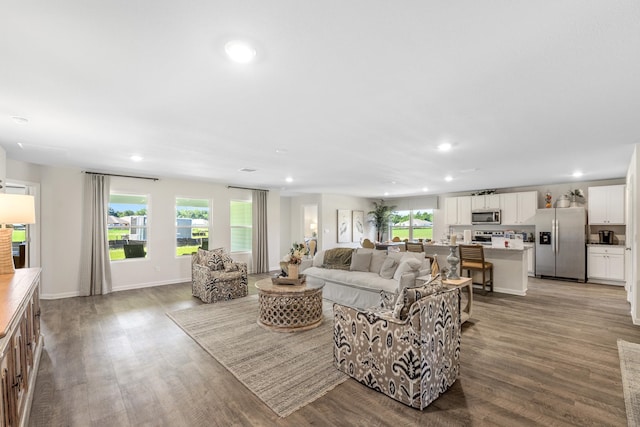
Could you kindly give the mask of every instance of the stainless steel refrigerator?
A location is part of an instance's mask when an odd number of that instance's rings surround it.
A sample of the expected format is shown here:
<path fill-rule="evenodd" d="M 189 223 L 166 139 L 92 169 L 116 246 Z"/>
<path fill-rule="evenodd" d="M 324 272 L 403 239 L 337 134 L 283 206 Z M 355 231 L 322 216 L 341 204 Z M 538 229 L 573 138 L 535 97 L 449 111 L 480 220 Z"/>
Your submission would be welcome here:
<path fill-rule="evenodd" d="M 586 208 L 578 207 L 576 208 L 558 208 L 538 209 L 535 217 L 536 247 L 536 269 L 535 274 L 539 277 L 543 276 L 577 280 L 581 282 L 586 282 Z"/>

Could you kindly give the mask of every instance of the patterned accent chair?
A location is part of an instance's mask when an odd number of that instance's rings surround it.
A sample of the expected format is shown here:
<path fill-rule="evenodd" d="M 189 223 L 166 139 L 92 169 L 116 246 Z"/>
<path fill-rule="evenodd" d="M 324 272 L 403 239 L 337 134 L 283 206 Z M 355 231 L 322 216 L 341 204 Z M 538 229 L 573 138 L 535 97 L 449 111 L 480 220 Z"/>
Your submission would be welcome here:
<path fill-rule="evenodd" d="M 199 298 L 206 303 L 212 303 L 248 296 L 247 264 L 234 262 L 232 258 L 225 252 L 224 248 L 218 248 L 211 251 L 200 249 L 192 255 L 192 295 Z"/>
<path fill-rule="evenodd" d="M 459 371 L 461 333 L 460 310 L 460 292 L 458 288 L 440 290 L 423 297 L 419 294 L 417 301 L 412 302 L 408 310 L 403 310 L 405 317 L 404 321 L 388 311 L 379 309 L 361 310 L 334 303 L 334 362 L 337 368 L 367 386 L 407 405 L 422 410 L 443 393 L 456 381 Z"/>

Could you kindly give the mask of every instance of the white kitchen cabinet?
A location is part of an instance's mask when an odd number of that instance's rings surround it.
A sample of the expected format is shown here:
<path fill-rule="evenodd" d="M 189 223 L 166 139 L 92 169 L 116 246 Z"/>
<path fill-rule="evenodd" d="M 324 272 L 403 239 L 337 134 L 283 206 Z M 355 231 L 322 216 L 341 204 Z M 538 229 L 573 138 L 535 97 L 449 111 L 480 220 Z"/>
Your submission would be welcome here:
<path fill-rule="evenodd" d="M 500 209 L 500 196 L 497 194 L 489 194 L 483 195 L 471 196 L 471 206 L 472 210 L 481 209 Z"/>
<path fill-rule="evenodd" d="M 535 277 L 535 245 L 531 243 L 526 243 L 524 244 L 525 248 L 529 248 L 527 251 L 528 276 L 533 277 Z"/>
<path fill-rule="evenodd" d="M 608 186 L 588 187 L 589 224 L 616 224 L 625 225 L 625 185 L 612 185 Z"/>
<path fill-rule="evenodd" d="M 445 198 L 445 221 L 447 225 L 471 225 L 471 196 L 462 196 L 460 197 L 455 197 Z"/>
<path fill-rule="evenodd" d="M 595 280 L 614 281 L 624 282 L 625 278 L 625 248 L 612 246 L 588 246 L 587 270 L 587 274 L 589 281 Z"/>
<path fill-rule="evenodd" d="M 501 223 L 504 225 L 531 225 L 535 224 L 535 216 L 537 208 L 538 196 L 536 191 L 529 192 L 509 193 L 500 194 Z"/>

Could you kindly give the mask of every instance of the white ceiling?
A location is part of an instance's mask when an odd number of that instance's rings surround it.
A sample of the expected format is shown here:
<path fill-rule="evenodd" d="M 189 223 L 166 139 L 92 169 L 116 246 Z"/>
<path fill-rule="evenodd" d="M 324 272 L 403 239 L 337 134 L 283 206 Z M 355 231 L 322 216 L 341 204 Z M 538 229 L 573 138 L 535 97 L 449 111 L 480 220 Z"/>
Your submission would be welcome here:
<path fill-rule="evenodd" d="M 268 1 L 70 0 L 4 1 L 0 15 L 0 142 L 10 158 L 40 164 L 75 167 L 94 171 L 203 180 L 243 186 L 284 189 L 284 194 L 321 192 L 376 197 L 422 194 L 423 186 L 435 193 L 568 182 L 576 169 L 585 172 L 580 181 L 624 177 L 634 145 L 640 142 L 640 2 L 613 0 L 382 1 L 378 0 Z M 224 55 L 224 44 L 233 38 L 251 41 L 257 48 L 257 59 L 249 65 L 234 64 Z M 454 144 L 450 153 L 439 153 L 435 147 L 444 140 Z M 11 116 L 27 117 L 28 124 L 17 124 Z M 135 164 L 129 158 L 136 153 L 145 159 Z M 239 172 L 240 168 L 254 168 L 255 173 Z"/>

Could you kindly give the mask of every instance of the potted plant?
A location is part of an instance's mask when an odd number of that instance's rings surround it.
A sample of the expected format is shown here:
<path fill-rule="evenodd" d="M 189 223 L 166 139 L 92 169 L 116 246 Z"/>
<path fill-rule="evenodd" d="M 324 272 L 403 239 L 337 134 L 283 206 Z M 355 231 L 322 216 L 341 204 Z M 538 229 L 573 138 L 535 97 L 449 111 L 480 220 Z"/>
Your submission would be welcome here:
<path fill-rule="evenodd" d="M 391 216 L 396 207 L 395 205 L 391 206 L 385 205 L 383 199 L 379 202 L 373 202 L 374 209 L 367 214 L 370 216 L 369 223 L 372 224 L 376 229 L 377 241 L 382 241 L 384 234 L 387 232 Z"/>

